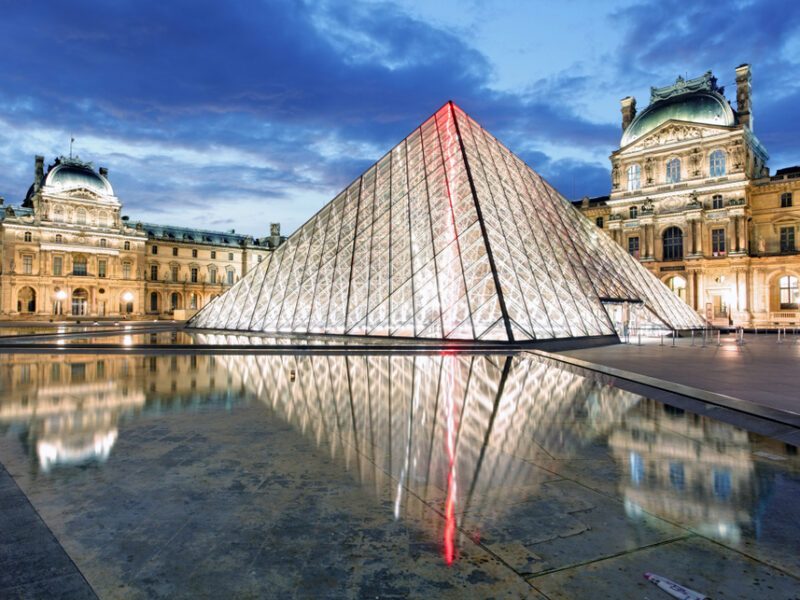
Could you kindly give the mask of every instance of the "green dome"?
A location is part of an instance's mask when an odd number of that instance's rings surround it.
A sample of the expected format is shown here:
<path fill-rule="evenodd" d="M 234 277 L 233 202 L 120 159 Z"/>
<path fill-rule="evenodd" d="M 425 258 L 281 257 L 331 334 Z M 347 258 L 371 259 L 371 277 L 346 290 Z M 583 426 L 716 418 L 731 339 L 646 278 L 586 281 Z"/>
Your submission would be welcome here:
<path fill-rule="evenodd" d="M 723 96 L 716 92 L 708 92 L 704 91 L 659 101 L 652 104 L 634 118 L 623 134 L 621 141 L 621 146 L 627 145 L 643 136 L 669 120 L 674 120 L 713 125 L 731 126 L 736 124 L 736 119 L 732 109 Z"/>

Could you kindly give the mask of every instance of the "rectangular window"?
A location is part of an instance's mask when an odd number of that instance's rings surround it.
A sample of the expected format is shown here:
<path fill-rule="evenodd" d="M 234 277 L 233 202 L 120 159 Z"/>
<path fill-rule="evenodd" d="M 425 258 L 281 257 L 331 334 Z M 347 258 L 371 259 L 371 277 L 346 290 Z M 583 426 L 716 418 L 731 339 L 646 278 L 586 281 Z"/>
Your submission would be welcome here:
<path fill-rule="evenodd" d="M 63 258 L 59 256 L 55 256 L 57 257 L 53 257 L 53 276 L 61 276 L 63 267 Z"/>
<path fill-rule="evenodd" d="M 227 279 L 228 285 L 232 285 L 234 282 L 234 272 L 230 270 L 228 271 L 227 272 Z"/>
<path fill-rule="evenodd" d="M 792 193 L 788 192 L 790 193 L 782 193 L 781 196 L 781 206 L 782 208 L 791 207 L 792 205 Z"/>
<path fill-rule="evenodd" d="M 131 246 L 129 241 L 125 241 L 124 244 L 124 250 L 130 250 Z"/>
<path fill-rule="evenodd" d="M 174 256 L 178 256 L 178 249 L 177 247 L 173 247 L 172 250 L 172 255 Z"/>
<path fill-rule="evenodd" d="M 229 253 L 228 256 L 228 260 L 233 260 L 234 258 L 234 257 L 233 253 Z"/>
<path fill-rule="evenodd" d="M 630 255 L 638 259 L 640 254 L 639 247 L 639 236 L 632 236 L 628 238 L 628 251 Z"/>
<path fill-rule="evenodd" d="M 98 277 L 103 278 L 107 277 L 107 262 L 108 261 L 100 259 L 102 260 L 98 260 Z"/>
<path fill-rule="evenodd" d="M 794 227 L 780 227 L 780 252 L 795 251 L 795 236 Z"/>
<path fill-rule="evenodd" d="M 216 270 L 214 269 L 210 269 L 209 272 L 209 280 L 212 284 L 216 283 Z"/>
<path fill-rule="evenodd" d="M 210 257 L 211 259 L 215 259 L 216 257 L 216 251 L 211 251 L 210 253 Z"/>
<path fill-rule="evenodd" d="M 257 260 L 258 263 L 261 263 L 263 259 L 263 257 L 262 255 L 258 255 Z M 600 219 L 602 220 L 602 216 Z"/>
<path fill-rule="evenodd" d="M 712 229 L 712 252 L 713 256 L 725 256 L 725 230 L 722 228 L 718 229 Z"/>
<path fill-rule="evenodd" d="M 150 279 L 154 281 L 158 279 L 158 266 L 153 264 L 150 268 Z"/>
<path fill-rule="evenodd" d="M 179 268 L 175 266 L 174 266 L 172 267 L 171 268 L 171 277 L 173 282 L 177 282 L 178 281 L 179 273 Z"/>
<path fill-rule="evenodd" d="M 721 209 L 723 206 L 723 199 L 721 195 L 716 195 L 712 197 L 712 208 L 715 209 Z"/>
<path fill-rule="evenodd" d="M 23 255 L 23 274 L 32 274 L 33 256 L 31 255 Z"/>
<path fill-rule="evenodd" d="M 192 257 L 195 258 L 198 256 L 198 252 L 197 249 L 192 249 Z"/>
<path fill-rule="evenodd" d="M 151 247 L 151 254 L 155 255 L 158 254 L 158 247 L 154 245 L 154 246 Z"/>
<path fill-rule="evenodd" d="M 123 268 L 123 278 L 126 279 L 130 279 L 131 273 L 131 263 L 127 262 L 126 262 L 122 264 Z"/>
<path fill-rule="evenodd" d="M 196 283 L 198 280 L 198 269 L 196 268 L 192 268 L 191 271 L 191 282 Z"/>

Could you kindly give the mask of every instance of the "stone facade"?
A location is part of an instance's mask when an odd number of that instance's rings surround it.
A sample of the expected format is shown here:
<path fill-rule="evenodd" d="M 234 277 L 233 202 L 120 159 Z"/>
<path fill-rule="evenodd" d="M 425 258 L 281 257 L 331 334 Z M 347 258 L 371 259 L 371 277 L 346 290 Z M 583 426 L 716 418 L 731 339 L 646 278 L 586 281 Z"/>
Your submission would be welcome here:
<path fill-rule="evenodd" d="M 109 182 L 107 169 L 94 170 L 91 164 L 76 159 L 61 157 L 44 173 L 44 158 L 36 156 L 34 182 L 21 206 L 0 206 L 0 319 L 133 318 L 186 318 L 240 279 L 245 272 L 267 257 L 282 240 L 278 224 L 273 224 L 271 235 L 260 239 L 228 232 L 207 231 L 142 223 L 131 224 L 120 212 L 122 207 Z"/>
<path fill-rule="evenodd" d="M 794 236 L 800 222 L 800 210 L 793 205 L 800 200 L 800 168 L 785 169 L 770 177 L 767 166 L 768 153 L 752 132 L 749 64 L 737 67 L 737 111 L 733 110 L 710 72 L 694 80 L 679 79 L 673 86 L 651 89 L 651 104 L 637 116 L 633 98 L 622 99 L 623 134 L 620 147 L 611 154 L 612 188 L 608 197 L 578 200 L 573 203 L 713 325 L 768 325 L 798 322 L 798 281 L 800 277 L 800 257 L 795 250 Z"/>

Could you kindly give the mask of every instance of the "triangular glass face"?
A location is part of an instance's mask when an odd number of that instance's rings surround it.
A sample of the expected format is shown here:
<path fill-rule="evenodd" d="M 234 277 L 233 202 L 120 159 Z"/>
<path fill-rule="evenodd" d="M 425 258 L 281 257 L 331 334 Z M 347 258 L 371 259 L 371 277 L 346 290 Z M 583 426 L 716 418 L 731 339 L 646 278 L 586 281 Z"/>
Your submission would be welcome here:
<path fill-rule="evenodd" d="M 603 302 L 622 300 L 642 302 L 671 328 L 702 327 L 699 317 L 641 265 L 587 219 L 531 169 L 455 105 L 449 102 L 356 180 L 233 287 L 190 320 L 189 327 L 281 333 L 395 337 L 447 340 L 523 341 L 610 335 L 616 331 Z"/>

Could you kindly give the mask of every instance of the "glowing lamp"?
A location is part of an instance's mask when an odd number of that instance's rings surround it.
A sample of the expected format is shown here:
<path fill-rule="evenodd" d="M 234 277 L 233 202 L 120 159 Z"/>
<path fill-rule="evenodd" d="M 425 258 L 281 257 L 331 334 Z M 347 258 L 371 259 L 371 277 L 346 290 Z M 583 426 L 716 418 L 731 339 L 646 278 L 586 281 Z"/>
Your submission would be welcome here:
<path fill-rule="evenodd" d="M 122 299 L 126 302 L 130 302 L 133 300 L 134 296 L 131 292 L 126 292 L 122 295 Z"/>

